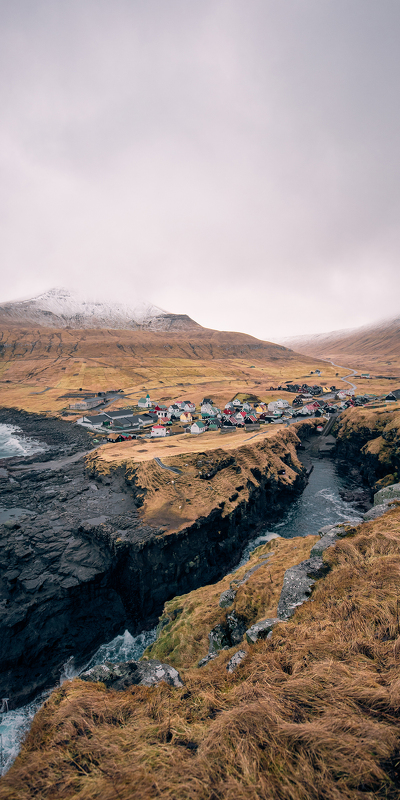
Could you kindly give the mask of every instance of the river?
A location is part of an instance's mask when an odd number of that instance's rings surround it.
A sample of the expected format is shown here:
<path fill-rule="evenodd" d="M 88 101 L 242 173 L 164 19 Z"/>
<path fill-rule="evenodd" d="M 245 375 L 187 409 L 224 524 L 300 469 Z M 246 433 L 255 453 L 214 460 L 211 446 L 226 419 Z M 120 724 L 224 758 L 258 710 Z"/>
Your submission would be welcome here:
<path fill-rule="evenodd" d="M 321 527 L 347 520 L 356 523 L 361 521 L 361 516 L 350 503 L 340 499 L 340 489 L 349 487 L 349 478 L 341 475 L 334 461 L 328 458 L 311 458 L 313 468 L 304 492 L 292 502 L 281 518 L 273 524 L 269 523 L 263 532 L 249 542 L 241 556 L 238 566 L 246 563 L 252 550 L 277 535 L 287 538 L 316 534 Z M 3 714 L 0 726 L 0 774 L 4 774 L 18 754 L 21 740 L 29 729 L 34 715 L 50 692 L 46 692 L 26 706 Z M 134 637 L 127 631 L 110 642 L 102 645 L 90 661 L 82 670 L 108 660 L 115 662 L 139 659 L 148 645 L 156 639 L 156 629 L 149 631 L 145 631 Z M 69 659 L 60 678 L 60 682 L 78 676 L 73 659 Z"/>

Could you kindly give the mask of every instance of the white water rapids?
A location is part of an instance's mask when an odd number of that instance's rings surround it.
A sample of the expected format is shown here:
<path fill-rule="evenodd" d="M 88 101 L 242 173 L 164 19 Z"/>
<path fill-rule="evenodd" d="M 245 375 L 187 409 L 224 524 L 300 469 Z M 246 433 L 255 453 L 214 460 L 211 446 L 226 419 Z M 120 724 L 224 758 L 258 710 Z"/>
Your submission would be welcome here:
<path fill-rule="evenodd" d="M 147 647 L 156 640 L 156 627 L 149 631 L 145 631 L 133 637 L 127 630 L 121 635 L 116 636 L 113 640 L 101 646 L 87 664 L 78 671 L 75 667 L 73 656 L 65 663 L 60 679 L 60 684 L 67 680 L 71 680 L 90 667 L 109 661 L 115 663 L 139 659 Z M 34 716 L 52 690 L 48 690 L 28 704 L 15 710 L 0 712 L 0 775 L 4 774 L 12 764 L 19 752 L 22 740 L 29 731 Z M 3 703 L 4 708 L 7 703 Z"/>

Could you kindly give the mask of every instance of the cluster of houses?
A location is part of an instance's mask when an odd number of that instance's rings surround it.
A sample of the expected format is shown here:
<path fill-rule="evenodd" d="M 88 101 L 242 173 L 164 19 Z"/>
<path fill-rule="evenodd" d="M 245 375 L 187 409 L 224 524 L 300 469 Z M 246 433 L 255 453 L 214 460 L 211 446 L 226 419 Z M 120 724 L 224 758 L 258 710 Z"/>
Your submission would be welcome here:
<path fill-rule="evenodd" d="M 176 432 L 183 428 L 187 433 L 198 435 L 208 431 L 216 431 L 227 432 L 234 429 L 259 427 L 260 423 L 289 422 L 294 417 L 305 416 L 328 417 L 333 413 L 351 406 L 362 405 L 371 400 L 371 396 L 355 397 L 353 389 L 339 391 L 333 386 L 328 389 L 318 386 L 290 384 L 291 388 L 297 394 L 290 405 L 287 399 L 280 398 L 267 403 L 257 402 L 253 405 L 249 402 L 235 399 L 226 403 L 223 408 L 216 407 L 211 398 L 205 397 L 197 411 L 195 404 L 188 400 L 176 401 L 168 406 L 152 401 L 148 394 L 137 401 L 138 413 L 131 408 L 125 408 L 112 411 L 105 410 L 99 414 L 82 416 L 76 422 L 94 431 L 105 433 L 108 428 L 109 438 L 114 441 L 135 437 L 137 433 L 144 433 L 154 438 L 160 438 L 169 435 L 171 429 Z"/>

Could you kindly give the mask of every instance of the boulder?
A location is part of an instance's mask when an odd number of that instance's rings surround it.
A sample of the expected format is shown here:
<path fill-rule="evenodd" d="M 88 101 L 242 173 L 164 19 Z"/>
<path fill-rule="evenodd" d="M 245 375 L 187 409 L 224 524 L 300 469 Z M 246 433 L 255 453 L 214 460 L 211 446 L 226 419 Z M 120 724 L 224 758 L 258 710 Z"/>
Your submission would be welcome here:
<path fill-rule="evenodd" d="M 199 661 L 197 665 L 198 667 L 202 667 L 218 656 L 218 651 L 213 651 L 211 652 L 209 651 L 206 656 L 199 660 Z"/>
<path fill-rule="evenodd" d="M 229 638 L 231 643 L 230 646 L 237 644 L 241 642 L 246 629 L 246 625 L 245 621 L 241 617 L 237 615 L 235 611 L 232 611 L 227 614 L 227 625 L 229 633 Z"/>
<path fill-rule="evenodd" d="M 260 639 L 265 639 L 272 631 L 273 627 L 281 621 L 283 621 L 279 617 L 275 618 L 269 618 L 259 621 L 251 626 L 245 633 L 247 641 L 252 645 Z"/>
<path fill-rule="evenodd" d="M 222 608 L 226 608 L 233 605 L 236 595 L 236 590 L 230 588 L 221 593 L 219 601 L 219 606 Z"/>
<path fill-rule="evenodd" d="M 281 619 L 287 619 L 292 616 L 296 608 L 308 599 L 311 593 L 312 587 L 316 579 L 324 576 L 329 570 L 320 556 L 314 556 L 286 570 L 284 577 L 283 586 L 278 605 L 278 617 Z"/>
<path fill-rule="evenodd" d="M 318 532 L 323 534 L 318 542 L 312 547 L 310 554 L 310 558 L 323 555 L 322 554 L 325 550 L 336 543 L 337 539 L 346 536 L 346 528 L 341 524 L 337 525 L 325 526 Z"/>
<path fill-rule="evenodd" d="M 104 664 L 95 666 L 80 675 L 81 680 L 93 682 L 100 682 L 104 683 L 106 687 L 121 691 L 133 685 L 153 686 L 163 681 L 170 685 L 178 688 L 184 685 L 177 670 L 172 667 L 157 660 L 149 660 L 147 661 L 129 661 L 121 663 L 114 663 L 106 661 Z"/>
<path fill-rule="evenodd" d="M 243 638 L 243 635 L 246 629 L 246 624 L 242 618 L 238 616 L 234 610 L 227 614 L 226 623 L 218 624 L 209 632 L 209 650 L 207 655 L 198 662 L 199 667 L 203 666 L 216 657 L 221 650 L 229 649 L 233 646 L 239 644 Z"/>
<path fill-rule="evenodd" d="M 218 624 L 209 632 L 209 651 L 210 653 L 222 650 L 223 649 L 229 649 L 232 645 L 230 637 L 229 630 L 226 625 Z"/>
<path fill-rule="evenodd" d="M 227 667 L 227 671 L 232 674 L 240 664 L 245 658 L 247 654 L 245 650 L 238 650 L 231 658 L 228 662 Z"/>
<path fill-rule="evenodd" d="M 366 513 L 363 516 L 364 521 L 368 521 L 376 519 L 381 516 L 385 514 L 389 509 L 394 507 L 396 501 L 390 500 L 386 500 L 378 505 L 374 506 Z"/>
<path fill-rule="evenodd" d="M 400 499 L 400 483 L 397 483 L 379 490 L 374 496 L 374 507 L 383 504 L 387 500 Z"/>

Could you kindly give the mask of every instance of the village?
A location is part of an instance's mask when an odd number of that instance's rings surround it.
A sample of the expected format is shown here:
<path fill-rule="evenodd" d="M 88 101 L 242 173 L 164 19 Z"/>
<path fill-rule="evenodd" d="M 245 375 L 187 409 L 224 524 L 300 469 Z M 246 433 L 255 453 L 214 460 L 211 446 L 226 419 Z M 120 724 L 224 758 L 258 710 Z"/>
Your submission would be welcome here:
<path fill-rule="evenodd" d="M 168 436 L 185 433 L 192 436 L 198 436 L 208 431 L 233 432 L 240 429 L 255 430 L 266 424 L 282 424 L 287 425 L 301 417 L 320 417 L 323 425 L 335 414 L 347 408 L 363 405 L 379 400 L 376 395 L 356 395 L 353 388 L 338 389 L 333 386 L 288 383 L 275 387 L 269 387 L 270 392 L 289 392 L 295 395 L 292 401 L 281 397 L 265 403 L 253 396 L 240 398 L 236 396 L 220 407 L 214 404 L 212 398 L 206 396 L 198 406 L 189 400 L 176 400 L 168 406 L 151 398 L 148 393 L 127 407 L 110 410 L 104 408 L 122 394 L 116 392 L 80 397 L 78 402 L 70 404 L 71 411 L 99 409 L 100 413 L 84 415 L 76 419 L 76 423 L 95 433 L 102 439 L 115 443 L 143 436 L 152 439 L 158 439 Z M 396 400 L 398 392 L 392 393 L 381 400 Z"/>

